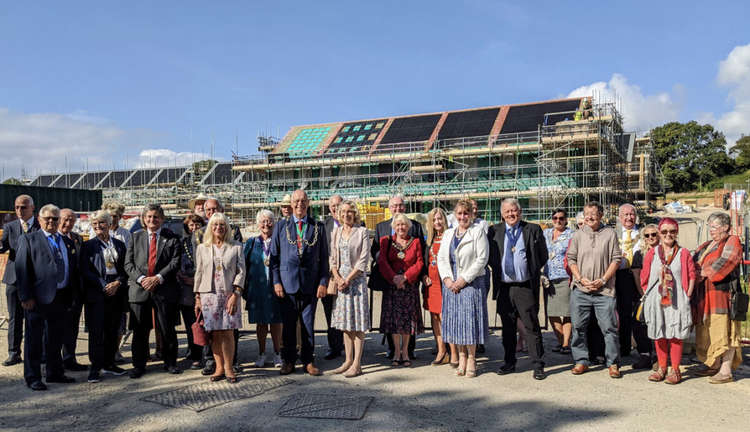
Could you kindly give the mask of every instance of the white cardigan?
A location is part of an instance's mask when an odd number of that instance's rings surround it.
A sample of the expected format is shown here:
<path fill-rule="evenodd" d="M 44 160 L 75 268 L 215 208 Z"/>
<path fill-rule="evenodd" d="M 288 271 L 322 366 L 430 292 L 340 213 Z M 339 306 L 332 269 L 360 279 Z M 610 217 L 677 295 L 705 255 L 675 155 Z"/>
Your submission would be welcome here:
<path fill-rule="evenodd" d="M 477 225 L 472 225 L 461 240 L 456 249 L 457 273 L 457 278 L 462 277 L 467 283 L 471 283 L 475 279 L 485 274 L 489 256 L 489 244 L 487 236 L 481 226 Z M 441 280 L 447 277 L 452 278 L 453 274 L 450 262 L 450 247 L 456 228 L 450 228 L 443 234 L 437 259 L 438 263 L 438 268 Z"/>

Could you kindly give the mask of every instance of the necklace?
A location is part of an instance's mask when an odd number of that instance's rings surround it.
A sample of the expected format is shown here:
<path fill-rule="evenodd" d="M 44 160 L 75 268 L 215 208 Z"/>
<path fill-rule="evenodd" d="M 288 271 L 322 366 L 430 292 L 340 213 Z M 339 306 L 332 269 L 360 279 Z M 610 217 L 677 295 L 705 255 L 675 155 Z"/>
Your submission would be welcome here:
<path fill-rule="evenodd" d="M 263 252 L 263 256 L 264 258 L 263 262 L 266 267 L 270 266 L 270 239 L 271 238 L 263 240 L 261 236 L 261 244 Z"/>
<path fill-rule="evenodd" d="M 429 250 L 430 258 L 430 265 L 434 266 L 437 265 L 437 254 L 433 252 L 434 248 L 434 246 L 438 245 L 438 247 L 440 245 L 442 237 L 442 233 L 441 233 L 434 238 L 433 243 L 431 246 Z"/>
<path fill-rule="evenodd" d="M 190 261 L 190 262 L 194 263 L 194 261 L 192 253 L 188 245 L 189 240 L 185 241 L 183 241 L 183 248 L 186 254 Z"/>
<path fill-rule="evenodd" d="M 405 250 L 407 250 L 414 240 L 412 237 L 403 247 L 395 241 L 392 243 L 394 248 L 398 250 L 397 256 L 398 258 L 403 260 L 405 258 L 406 254 L 405 255 Z"/>
<path fill-rule="evenodd" d="M 314 226 L 313 236 L 312 240 L 308 242 L 307 240 L 300 236 L 300 244 L 303 244 L 309 247 L 313 246 L 317 243 L 319 230 L 317 222 Z M 297 239 L 292 239 L 292 236 L 289 230 L 289 224 L 287 224 L 285 228 L 287 240 L 290 245 L 298 246 Z M 301 257 L 302 255 L 303 248 L 297 247 L 298 256 Z"/>

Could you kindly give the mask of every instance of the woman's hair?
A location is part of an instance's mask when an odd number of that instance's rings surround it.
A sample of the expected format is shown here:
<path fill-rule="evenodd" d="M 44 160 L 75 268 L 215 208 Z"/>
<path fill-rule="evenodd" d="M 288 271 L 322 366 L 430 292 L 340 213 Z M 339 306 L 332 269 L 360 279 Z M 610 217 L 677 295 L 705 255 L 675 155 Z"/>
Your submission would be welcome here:
<path fill-rule="evenodd" d="M 456 202 L 453 210 L 455 214 L 458 209 L 463 207 L 465 209 L 471 214 L 473 214 L 473 205 L 470 199 L 462 199 Z"/>
<path fill-rule="evenodd" d="M 106 210 L 110 213 L 118 216 L 122 216 L 125 210 L 125 206 L 118 201 L 107 201 L 102 204 L 102 210 Z"/>
<path fill-rule="evenodd" d="M 212 227 L 215 223 L 219 222 L 223 222 L 225 224 L 226 228 L 223 240 L 223 242 L 228 243 L 234 243 L 231 232 L 228 218 L 222 213 L 217 212 L 212 215 L 207 224 L 203 237 L 202 243 L 209 246 L 213 243 L 214 239 L 212 231 Z"/>
<path fill-rule="evenodd" d="M 718 221 L 720 225 L 730 227 L 731 229 L 731 221 L 730 217 L 726 213 L 720 212 L 713 212 L 708 218 L 707 223 L 709 224 L 714 221 Z"/>
<path fill-rule="evenodd" d="M 426 217 L 427 218 L 426 222 L 427 240 L 427 244 L 430 245 L 432 244 L 436 234 L 434 227 L 434 219 L 436 215 L 440 215 L 443 220 L 443 230 L 447 229 L 448 226 L 446 212 L 441 208 L 437 207 L 429 211 Z"/>
<path fill-rule="evenodd" d="M 199 216 L 196 214 L 192 213 L 188 215 L 183 219 L 183 223 L 187 229 L 188 224 L 191 222 L 195 223 L 202 227 L 205 225 L 204 219 Z"/>
<path fill-rule="evenodd" d="M 560 208 L 556 208 L 551 212 L 550 217 L 550 218 L 554 216 L 554 215 L 558 213 L 562 213 L 564 218 L 565 216 L 567 219 L 568 214 L 566 209 L 559 207 Z"/>
<path fill-rule="evenodd" d="M 641 231 L 645 231 L 647 229 L 652 229 L 658 233 L 659 229 L 658 230 L 658 225 L 652 223 L 644 226 Z"/>
<path fill-rule="evenodd" d="M 274 216 L 273 212 L 267 209 L 263 209 L 257 212 L 255 220 L 256 220 L 256 225 L 259 225 L 262 220 L 269 217 L 272 223 L 274 222 Z"/>
<path fill-rule="evenodd" d="M 354 222 L 353 224 L 355 227 L 361 225 L 361 217 L 358 206 L 355 201 L 349 200 L 345 200 L 340 203 L 338 209 L 338 221 L 343 224 L 344 216 L 343 206 L 346 205 L 350 206 L 354 210 L 355 214 Z"/>
<path fill-rule="evenodd" d="M 113 224 L 112 223 L 112 217 L 110 213 L 106 210 L 99 210 L 95 212 L 94 212 L 90 219 L 91 219 L 91 222 L 96 221 L 104 221 L 109 225 Z"/>
<path fill-rule="evenodd" d="M 407 229 L 411 229 L 412 223 L 406 215 L 402 213 L 395 214 L 392 219 L 391 226 L 391 227 L 395 229 L 395 226 L 397 222 L 402 222 L 406 224 L 407 225 Z"/>

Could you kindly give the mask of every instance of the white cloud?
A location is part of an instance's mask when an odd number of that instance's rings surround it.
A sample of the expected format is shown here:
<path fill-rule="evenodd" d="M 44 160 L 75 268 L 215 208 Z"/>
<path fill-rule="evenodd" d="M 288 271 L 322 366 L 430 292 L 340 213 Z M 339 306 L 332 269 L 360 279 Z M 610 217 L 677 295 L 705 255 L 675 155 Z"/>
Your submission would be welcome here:
<path fill-rule="evenodd" d="M 138 167 L 154 167 L 177 166 L 188 165 L 194 162 L 210 158 L 209 154 L 192 152 L 177 152 L 167 149 L 148 149 L 140 151 L 136 165 Z"/>
<path fill-rule="evenodd" d="M 105 121 L 88 121 L 79 114 L 69 115 L 54 113 L 34 113 L 30 114 L 13 112 L 5 108 L 0 108 L 0 152 L 3 158 L 1 166 L 5 177 L 18 176 L 24 171 L 30 176 L 43 172 L 61 171 L 80 169 L 88 165 L 93 166 L 111 164 L 108 155 L 119 147 L 119 143 L 125 135 L 125 131 Z"/>
<path fill-rule="evenodd" d="M 721 85 L 729 88 L 728 100 L 733 104 L 732 110 L 721 115 L 715 121 L 716 127 L 725 133 L 729 146 L 733 145 L 742 134 L 750 134 L 750 44 L 735 47 L 724 60 L 719 63 L 719 70 L 717 76 L 717 82 Z"/>
<path fill-rule="evenodd" d="M 598 100 L 607 101 L 619 101 L 625 129 L 629 131 L 645 132 L 664 123 L 677 120 L 680 112 L 680 103 L 676 100 L 681 98 L 681 87 L 676 87 L 671 94 L 667 92 L 645 95 L 639 86 L 629 83 L 625 76 L 615 73 L 608 82 L 602 81 L 579 87 L 569 93 L 567 97 L 595 96 Z"/>

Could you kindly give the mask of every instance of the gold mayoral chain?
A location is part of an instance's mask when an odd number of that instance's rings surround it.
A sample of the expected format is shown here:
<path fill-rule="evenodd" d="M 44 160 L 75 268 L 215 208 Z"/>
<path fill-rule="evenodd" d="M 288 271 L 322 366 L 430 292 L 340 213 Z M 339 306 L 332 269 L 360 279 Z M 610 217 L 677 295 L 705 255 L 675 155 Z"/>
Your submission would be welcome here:
<path fill-rule="evenodd" d="M 304 237 L 300 236 L 300 241 L 305 245 L 309 247 L 314 246 L 317 242 L 319 230 L 317 223 L 314 223 L 314 229 L 313 236 L 312 240 L 308 242 Z M 298 244 L 296 239 L 297 238 L 293 239 L 289 230 L 289 224 L 287 224 L 285 228 L 288 243 L 296 247 L 298 252 L 298 256 L 302 257 L 302 249 L 297 246 Z"/>
<path fill-rule="evenodd" d="M 397 253 L 397 257 L 402 260 L 404 259 L 406 255 L 404 251 L 409 248 L 409 247 L 412 243 L 415 240 L 412 238 L 407 242 L 405 246 L 401 247 L 398 243 L 399 242 L 393 242 L 393 247 L 397 249 L 399 252 Z"/>

